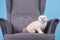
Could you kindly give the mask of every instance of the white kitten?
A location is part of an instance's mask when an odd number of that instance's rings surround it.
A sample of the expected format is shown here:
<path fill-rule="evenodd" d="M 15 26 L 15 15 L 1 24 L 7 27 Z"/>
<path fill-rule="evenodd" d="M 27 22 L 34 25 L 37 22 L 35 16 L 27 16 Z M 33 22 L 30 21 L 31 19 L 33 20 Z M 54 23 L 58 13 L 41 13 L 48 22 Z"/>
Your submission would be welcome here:
<path fill-rule="evenodd" d="M 43 33 L 42 29 L 43 31 L 46 27 L 48 19 L 45 15 L 41 15 L 37 18 L 39 19 L 33 22 L 28 25 L 27 26 L 27 27 L 23 29 L 23 32 L 35 33 L 37 31 L 39 33 L 43 34 Z"/>

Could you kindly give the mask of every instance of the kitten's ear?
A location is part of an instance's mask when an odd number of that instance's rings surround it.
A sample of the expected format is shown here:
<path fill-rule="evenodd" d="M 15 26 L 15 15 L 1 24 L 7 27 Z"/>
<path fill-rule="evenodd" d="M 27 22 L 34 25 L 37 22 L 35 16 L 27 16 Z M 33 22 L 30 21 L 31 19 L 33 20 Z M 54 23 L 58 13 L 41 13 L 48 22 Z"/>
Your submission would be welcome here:
<path fill-rule="evenodd" d="M 48 17 L 46 15 L 46 19 L 48 22 Z"/>

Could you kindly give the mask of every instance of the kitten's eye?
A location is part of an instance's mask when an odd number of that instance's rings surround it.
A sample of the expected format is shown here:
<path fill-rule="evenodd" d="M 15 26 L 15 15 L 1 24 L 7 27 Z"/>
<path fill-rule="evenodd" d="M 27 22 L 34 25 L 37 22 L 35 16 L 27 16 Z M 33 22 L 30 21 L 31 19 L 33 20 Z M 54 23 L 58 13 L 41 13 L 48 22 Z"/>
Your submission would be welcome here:
<path fill-rule="evenodd" d="M 44 16 L 44 18 L 45 18 L 45 17 Z"/>
<path fill-rule="evenodd" d="M 43 18 L 41 17 L 40 17 L 41 19 Z"/>

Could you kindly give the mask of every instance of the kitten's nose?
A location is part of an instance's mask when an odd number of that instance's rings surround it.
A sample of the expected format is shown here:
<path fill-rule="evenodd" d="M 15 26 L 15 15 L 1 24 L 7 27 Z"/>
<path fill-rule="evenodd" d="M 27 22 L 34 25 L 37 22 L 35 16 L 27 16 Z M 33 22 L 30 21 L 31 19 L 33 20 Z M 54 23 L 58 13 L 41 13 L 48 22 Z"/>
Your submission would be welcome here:
<path fill-rule="evenodd" d="M 43 18 L 42 20 L 44 20 Z"/>

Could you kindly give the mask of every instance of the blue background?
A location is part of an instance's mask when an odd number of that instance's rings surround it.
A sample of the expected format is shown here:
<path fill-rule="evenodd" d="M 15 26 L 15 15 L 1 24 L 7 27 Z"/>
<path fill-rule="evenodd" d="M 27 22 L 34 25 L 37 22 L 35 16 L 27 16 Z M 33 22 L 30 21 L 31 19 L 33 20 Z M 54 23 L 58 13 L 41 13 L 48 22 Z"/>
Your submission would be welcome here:
<path fill-rule="evenodd" d="M 7 13 L 6 8 L 6 4 L 5 0 L 0 0 L 0 18 L 8 19 L 7 18 Z M 0 40 L 4 40 L 3 37 L 2 31 L 0 26 Z"/>
<path fill-rule="evenodd" d="M 60 0 L 46 0 L 46 5 L 45 9 L 44 14 L 48 16 L 49 20 L 55 18 L 59 18 L 60 20 Z M 5 0 L 0 0 L 0 18 L 2 18 L 7 19 L 7 15 L 6 6 Z M 60 24 L 59 24 L 56 29 L 55 38 L 56 36 L 55 40 L 60 40 L 59 36 L 60 38 Z M 0 29 L 0 40 L 4 40 L 3 39 L 1 28 Z"/>
<path fill-rule="evenodd" d="M 46 0 L 46 5 L 45 9 L 44 14 L 48 16 L 49 19 L 58 18 L 60 18 L 60 0 Z"/>
<path fill-rule="evenodd" d="M 55 18 L 59 18 L 60 20 L 60 0 L 46 0 L 46 5 L 45 9 L 44 14 L 48 16 L 49 20 Z M 60 40 L 60 23 L 59 23 L 56 29 L 55 36 L 55 40 Z"/>
<path fill-rule="evenodd" d="M 55 40 L 60 40 L 60 23 L 59 23 L 56 29 L 55 36 Z"/>
<path fill-rule="evenodd" d="M 3 36 L 2 31 L 0 26 L 0 40 L 3 40 Z"/>
<path fill-rule="evenodd" d="M 44 14 L 48 16 L 49 19 L 58 18 L 60 18 L 60 0 L 46 0 L 46 5 L 45 9 Z"/>
<path fill-rule="evenodd" d="M 6 4 L 5 0 L 0 0 L 0 18 L 8 19 L 7 18 L 7 13 L 6 8 Z"/>

